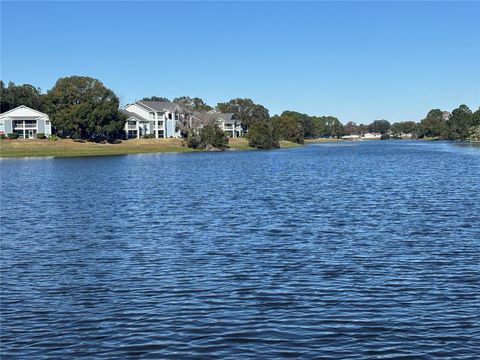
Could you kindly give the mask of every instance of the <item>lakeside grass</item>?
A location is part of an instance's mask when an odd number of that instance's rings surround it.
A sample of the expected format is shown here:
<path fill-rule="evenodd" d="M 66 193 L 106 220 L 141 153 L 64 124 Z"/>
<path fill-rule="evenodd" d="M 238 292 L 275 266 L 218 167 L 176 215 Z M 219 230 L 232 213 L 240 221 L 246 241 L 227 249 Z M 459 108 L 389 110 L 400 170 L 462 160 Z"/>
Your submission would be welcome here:
<path fill-rule="evenodd" d="M 68 157 L 91 156 L 105 156 L 135 154 L 146 153 L 160 153 L 189 152 L 200 151 L 186 147 L 181 139 L 130 139 L 117 144 L 87 142 L 80 142 L 69 139 L 60 139 L 57 141 L 49 141 L 45 139 L 31 139 L 24 140 L 20 139 L 18 140 L 4 140 L 0 141 L 0 157 L 4 158 L 27 157 Z M 248 140 L 244 138 L 231 138 L 229 141 L 229 150 L 255 150 L 248 145 Z M 281 148 L 286 148 L 295 147 L 301 145 L 285 141 L 281 141 Z"/>

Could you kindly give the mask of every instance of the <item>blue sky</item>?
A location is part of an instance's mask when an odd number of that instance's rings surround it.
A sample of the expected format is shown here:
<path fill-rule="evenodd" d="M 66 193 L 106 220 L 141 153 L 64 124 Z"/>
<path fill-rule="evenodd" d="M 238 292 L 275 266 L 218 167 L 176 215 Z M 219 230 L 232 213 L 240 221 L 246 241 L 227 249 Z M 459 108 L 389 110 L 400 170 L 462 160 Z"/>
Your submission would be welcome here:
<path fill-rule="evenodd" d="M 51 88 L 59 77 L 74 75 L 88 75 L 99 79 L 116 93 L 123 104 L 150 95 L 173 97 L 184 95 L 201 97 L 211 105 L 237 97 L 249 97 L 269 108 L 271 114 L 294 110 L 314 115 L 335 115 L 343 122 L 369 123 L 374 120 L 384 118 L 390 121 L 420 120 L 431 107 L 451 110 L 464 102 L 473 109 L 480 105 L 480 2 L 218 2 L 17 2 L 1 1 L 1 80 L 19 83 L 30 83 L 45 90 Z"/>

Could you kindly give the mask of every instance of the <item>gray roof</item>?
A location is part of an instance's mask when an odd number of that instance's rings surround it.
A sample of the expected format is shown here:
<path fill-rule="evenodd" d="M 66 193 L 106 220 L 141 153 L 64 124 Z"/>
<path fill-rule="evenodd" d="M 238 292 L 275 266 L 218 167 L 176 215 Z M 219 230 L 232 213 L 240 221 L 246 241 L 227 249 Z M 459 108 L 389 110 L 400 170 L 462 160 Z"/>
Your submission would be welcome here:
<path fill-rule="evenodd" d="M 148 109 L 149 110 L 153 109 L 154 111 L 161 112 L 169 111 L 172 112 L 177 106 L 177 104 L 172 102 L 149 101 L 137 101 L 136 103 L 141 106 Z"/>
<path fill-rule="evenodd" d="M 227 122 L 232 122 L 236 121 L 234 113 L 217 113 L 213 115 L 216 117 L 214 118 Z"/>
<path fill-rule="evenodd" d="M 128 118 L 133 117 L 137 118 L 139 120 L 148 121 L 148 120 L 141 116 L 135 113 L 127 111 L 128 110 L 120 109 L 120 112 L 127 116 Z"/>

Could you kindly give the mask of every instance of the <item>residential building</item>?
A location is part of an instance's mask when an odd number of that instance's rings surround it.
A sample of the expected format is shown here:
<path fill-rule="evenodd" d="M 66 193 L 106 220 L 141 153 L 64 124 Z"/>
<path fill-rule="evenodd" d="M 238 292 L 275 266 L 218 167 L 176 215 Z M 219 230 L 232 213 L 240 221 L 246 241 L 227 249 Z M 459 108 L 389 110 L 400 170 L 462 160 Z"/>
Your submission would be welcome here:
<path fill-rule="evenodd" d="M 128 138 L 139 138 L 140 136 L 153 134 L 155 138 L 164 138 L 179 137 L 180 135 L 176 128 L 177 121 L 179 121 L 181 116 L 181 110 L 179 106 L 172 102 L 146 101 L 137 101 L 124 107 L 124 112 L 128 117 L 125 126 L 125 130 Z"/>
<path fill-rule="evenodd" d="M 23 105 L 0 114 L 0 134 L 4 134 L 15 133 L 19 135 L 19 138 L 26 139 L 33 139 L 37 137 L 37 134 L 42 133 L 48 136 L 52 134 L 52 129 L 49 116 L 46 114 Z"/>
<path fill-rule="evenodd" d="M 243 130 L 241 120 L 237 118 L 234 113 L 220 113 L 215 110 L 212 110 L 208 112 L 218 124 L 223 131 L 228 135 L 226 136 L 235 137 L 241 137 L 243 134 Z"/>

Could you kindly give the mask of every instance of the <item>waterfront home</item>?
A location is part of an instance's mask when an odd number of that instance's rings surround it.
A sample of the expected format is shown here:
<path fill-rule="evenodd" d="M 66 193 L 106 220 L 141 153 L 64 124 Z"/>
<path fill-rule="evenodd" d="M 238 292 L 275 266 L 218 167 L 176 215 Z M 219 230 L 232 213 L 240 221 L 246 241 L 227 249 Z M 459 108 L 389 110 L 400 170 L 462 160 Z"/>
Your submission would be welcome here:
<path fill-rule="evenodd" d="M 364 133 L 361 135 L 361 139 L 370 140 L 379 139 L 381 138 L 381 134 L 379 133 Z"/>
<path fill-rule="evenodd" d="M 23 105 L 20 106 L 0 114 L 0 134 L 5 134 L 14 133 L 19 135 L 19 138 L 26 139 L 34 139 L 41 133 L 47 136 L 52 135 L 52 129 L 49 116 L 46 114 Z"/>
<path fill-rule="evenodd" d="M 208 111 L 220 127 L 226 134 L 227 136 L 235 138 L 236 137 L 241 137 L 243 134 L 243 130 L 241 120 L 237 118 L 234 113 L 221 113 L 214 110 Z"/>
<path fill-rule="evenodd" d="M 176 104 L 172 102 L 148 101 L 138 101 L 126 105 L 123 109 L 128 118 L 125 125 L 125 131 L 128 138 L 138 138 L 141 136 L 153 134 L 155 138 L 164 138 L 179 137 L 180 134 L 177 130 L 177 123 L 182 115 L 180 107 Z"/>
<path fill-rule="evenodd" d="M 214 110 L 206 112 L 195 111 L 190 114 L 188 118 L 190 127 L 197 130 L 201 128 L 205 125 L 209 123 L 215 123 L 224 131 L 227 136 L 232 137 L 239 137 L 243 135 L 243 130 L 241 125 L 241 121 L 237 119 L 234 113 L 221 113 Z"/>

